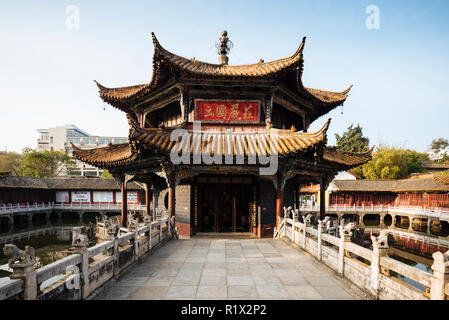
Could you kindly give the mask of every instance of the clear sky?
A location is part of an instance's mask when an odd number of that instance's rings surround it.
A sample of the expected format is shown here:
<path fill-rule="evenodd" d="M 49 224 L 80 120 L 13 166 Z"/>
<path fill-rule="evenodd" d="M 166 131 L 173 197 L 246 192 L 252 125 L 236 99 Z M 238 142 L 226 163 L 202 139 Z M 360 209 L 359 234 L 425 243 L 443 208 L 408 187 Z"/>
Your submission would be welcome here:
<path fill-rule="evenodd" d="M 150 33 L 155 32 L 162 45 L 167 49 L 184 57 L 215 63 L 219 62 L 215 44 L 224 28 L 234 45 L 228 64 L 256 63 L 261 58 L 267 61 L 291 55 L 297 48 L 302 37 L 307 36 L 303 82 L 308 87 L 338 91 L 354 85 L 342 111 L 340 107 L 314 122 L 310 130 L 318 129 L 329 116 L 333 118 L 329 134 L 329 144 L 335 144 L 334 133 L 342 133 L 351 123 L 360 124 L 373 145 L 383 143 L 425 151 L 433 138 L 442 137 L 449 138 L 449 0 L 415 1 L 411 0 L 379 1 L 350 0 L 304 1 L 102 1 L 16 1 L 0 2 L 0 150 L 19 151 L 26 146 L 36 148 L 37 129 L 72 123 L 91 134 L 128 136 L 128 125 L 124 113 L 104 104 L 99 97 L 94 79 L 109 87 L 133 85 L 149 82 L 151 77 L 153 48 Z M 379 29 L 368 29 L 365 22 L 370 14 L 365 12 L 368 5 L 377 5 L 380 19 Z M 68 5 L 75 5 L 79 10 L 79 29 L 67 29 L 66 21 L 74 11 L 66 12 Z"/>

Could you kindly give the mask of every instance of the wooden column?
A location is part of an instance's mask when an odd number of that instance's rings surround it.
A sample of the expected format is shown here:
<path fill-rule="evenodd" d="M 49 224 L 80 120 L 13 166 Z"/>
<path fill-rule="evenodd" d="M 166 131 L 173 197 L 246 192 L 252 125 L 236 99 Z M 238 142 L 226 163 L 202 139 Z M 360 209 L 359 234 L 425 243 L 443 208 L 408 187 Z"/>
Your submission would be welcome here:
<path fill-rule="evenodd" d="M 283 199 L 282 180 L 282 175 L 279 171 L 276 175 L 277 179 L 276 202 L 276 228 L 278 228 L 279 220 L 279 218 L 281 215 L 283 203 Z"/>
<path fill-rule="evenodd" d="M 151 198 L 151 185 L 150 183 L 146 183 L 145 193 L 146 207 L 146 213 L 151 216 L 150 212 Z"/>
<path fill-rule="evenodd" d="M 306 116 L 304 117 L 303 118 L 303 132 L 305 132 L 305 134 L 308 130 L 310 122 L 308 117 Z"/>
<path fill-rule="evenodd" d="M 256 235 L 257 235 L 257 190 L 256 186 L 253 186 L 253 201 L 251 209 L 252 213 L 252 220 L 251 224 L 253 229 L 253 234 Z"/>
<path fill-rule="evenodd" d="M 326 178 L 324 175 L 322 178 L 321 176 L 320 187 L 320 220 L 324 220 L 326 212 L 325 211 L 325 190 Z"/>
<path fill-rule="evenodd" d="M 175 169 L 171 169 L 170 173 L 169 182 L 169 213 L 170 217 L 176 216 L 175 215 L 175 184 L 176 180 L 175 173 Z"/>
<path fill-rule="evenodd" d="M 232 198 L 233 202 L 232 211 L 233 209 L 232 216 L 232 232 L 236 232 L 236 204 L 237 206 L 236 202 L 236 198 L 235 196 Z"/>
<path fill-rule="evenodd" d="M 127 194 L 125 177 L 124 176 L 121 180 L 121 214 L 122 226 L 126 228 L 127 224 L 128 217 L 127 214 Z"/>

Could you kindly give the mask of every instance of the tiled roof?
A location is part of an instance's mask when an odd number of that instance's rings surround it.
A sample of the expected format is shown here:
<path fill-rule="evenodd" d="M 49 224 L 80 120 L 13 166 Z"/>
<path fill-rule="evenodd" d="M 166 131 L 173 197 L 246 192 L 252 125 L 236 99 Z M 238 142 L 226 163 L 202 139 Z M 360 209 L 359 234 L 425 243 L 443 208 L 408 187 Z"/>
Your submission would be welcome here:
<path fill-rule="evenodd" d="M 345 166 L 349 168 L 356 167 L 365 163 L 371 160 L 371 154 L 373 150 L 373 147 L 366 152 L 362 153 L 357 153 L 340 151 L 333 147 L 324 147 L 323 158 L 324 160 L 335 163 Z"/>
<path fill-rule="evenodd" d="M 0 178 L 0 188 L 4 187 L 9 188 L 23 188 L 44 189 L 48 189 L 48 186 L 45 179 L 43 178 L 39 178 L 19 176 L 6 176 L 8 177 Z"/>
<path fill-rule="evenodd" d="M 434 176 L 434 179 L 441 183 L 446 184 L 444 185 L 449 185 L 449 175 L 438 175 Z"/>
<path fill-rule="evenodd" d="M 322 143 L 326 143 L 326 133 L 330 123 L 330 118 L 321 129 L 314 133 L 292 132 L 288 130 L 270 129 L 268 133 L 235 132 L 232 134 L 225 134 L 220 132 L 212 133 L 208 133 L 209 141 L 203 141 L 200 143 L 193 143 L 194 139 L 201 142 L 201 139 L 198 133 L 193 131 L 187 131 L 191 138 L 184 140 L 190 144 L 190 153 L 204 153 L 213 155 L 216 151 L 221 146 L 222 155 L 244 156 L 244 157 L 270 154 L 270 148 L 274 148 L 278 150 L 278 156 L 283 157 L 292 156 L 298 153 L 303 153 L 308 151 L 316 145 Z M 182 148 L 181 143 L 176 144 L 175 141 L 170 141 L 171 130 L 133 128 L 130 135 L 130 140 L 138 142 L 139 146 L 143 146 L 147 150 L 154 150 L 158 152 L 168 154 L 176 146 L 180 153 Z"/>
<path fill-rule="evenodd" d="M 11 173 L 8 171 L 0 171 L 0 178 L 4 178 L 10 176 Z"/>
<path fill-rule="evenodd" d="M 66 177 L 44 178 L 39 178 L 20 176 L 8 176 L 10 177 L 0 178 L 0 188 L 16 188 L 37 189 L 60 190 L 120 190 L 120 185 L 117 180 L 98 177 Z M 127 185 L 127 189 L 132 190 L 137 190 L 142 188 L 134 182 L 129 182 Z"/>
<path fill-rule="evenodd" d="M 78 148 L 72 144 L 73 152 L 73 156 L 78 159 L 91 164 L 98 166 L 104 166 L 122 164 L 132 161 L 136 158 L 136 154 L 132 152 L 130 148 L 128 143 L 123 143 L 119 144 L 111 144 L 107 146 L 93 149 L 82 149 Z"/>
<path fill-rule="evenodd" d="M 442 163 L 438 163 L 430 160 L 422 160 L 421 163 L 425 169 L 432 170 L 445 170 L 449 169 L 449 164 Z"/>
<path fill-rule="evenodd" d="M 294 54 L 289 57 L 268 62 L 264 62 L 253 64 L 230 66 L 232 65 L 226 65 L 214 64 L 198 61 L 193 58 L 190 60 L 172 53 L 162 47 L 153 32 L 152 35 L 155 48 L 155 54 L 168 63 L 182 71 L 204 76 L 205 75 L 217 77 L 261 77 L 269 75 L 273 75 L 302 63 L 302 53 L 305 42 L 305 36 L 300 45 Z"/>
<path fill-rule="evenodd" d="M 362 179 L 354 180 L 335 180 L 332 182 L 336 188 L 336 191 L 355 191 L 378 192 L 411 192 L 440 191 L 449 191 L 449 186 L 442 183 L 433 178 L 423 178 L 419 179 L 412 179 L 390 180 L 366 180 Z"/>
<path fill-rule="evenodd" d="M 202 141 L 198 132 L 186 130 L 185 132 L 191 136 L 183 141 L 190 144 L 190 148 L 189 152 L 191 156 L 198 153 L 214 155 L 217 149 L 221 146 L 222 156 L 231 155 L 238 157 L 244 157 L 245 161 L 249 157 L 261 154 L 266 156 L 270 154 L 270 148 L 277 147 L 279 157 L 284 157 L 293 156 L 298 153 L 304 153 L 310 150 L 317 145 L 326 143 L 326 133 L 330 123 L 330 118 L 319 131 L 312 133 L 294 132 L 287 130 L 272 129 L 267 133 L 257 133 L 245 132 L 230 134 L 225 134 L 218 132 L 214 132 L 208 133 L 209 141 Z M 126 144 L 115 145 L 115 149 L 113 153 L 109 152 L 112 146 L 87 150 L 79 149 L 74 149 L 73 155 L 78 159 L 87 163 L 99 166 L 106 165 L 118 165 L 124 163 L 116 160 L 115 154 L 127 154 L 126 162 L 130 161 L 138 154 L 131 151 L 133 149 L 144 151 L 146 152 L 151 151 L 162 154 L 168 155 L 174 147 L 181 154 L 183 145 L 174 141 L 170 141 L 170 137 L 174 129 L 170 128 L 164 129 L 160 128 L 150 129 L 141 129 L 131 122 L 132 125 L 129 136 L 132 149 Z"/>
<path fill-rule="evenodd" d="M 302 81 L 303 55 L 302 53 L 305 42 L 305 36 L 294 54 L 289 57 L 268 62 L 262 62 L 253 64 L 241 65 L 227 65 L 213 64 L 192 59 L 185 58 L 170 52 L 161 46 L 153 32 L 152 34 L 154 47 L 152 80 L 149 83 L 131 86 L 114 88 L 108 88 L 95 81 L 100 90 L 100 97 L 105 101 L 126 112 L 125 107 L 120 104 L 135 101 L 161 86 L 176 74 L 182 73 L 196 77 L 219 79 L 275 79 L 281 74 L 285 74 L 291 72 L 296 75 L 296 86 L 299 94 L 305 98 L 319 105 L 337 106 L 344 102 L 351 87 L 341 92 L 335 92 L 303 87 Z"/>

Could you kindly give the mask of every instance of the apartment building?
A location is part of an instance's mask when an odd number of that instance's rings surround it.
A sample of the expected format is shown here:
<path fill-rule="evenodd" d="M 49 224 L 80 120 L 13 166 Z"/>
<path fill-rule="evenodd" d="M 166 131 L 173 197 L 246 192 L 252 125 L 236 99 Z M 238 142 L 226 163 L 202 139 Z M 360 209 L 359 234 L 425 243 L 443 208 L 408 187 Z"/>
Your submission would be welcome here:
<path fill-rule="evenodd" d="M 72 124 L 67 124 L 69 125 L 52 127 L 45 129 L 39 129 L 36 131 L 40 134 L 37 140 L 37 151 L 42 152 L 45 150 L 52 150 L 56 151 L 63 150 L 71 156 L 73 151 L 71 144 L 72 143 L 77 147 L 83 149 L 106 146 L 110 144 L 115 144 L 124 143 L 128 141 L 127 137 L 97 136 L 91 135 Z M 67 170 L 62 170 L 61 175 L 86 176 L 101 176 L 102 170 L 75 159 L 77 170 L 73 171 Z"/>

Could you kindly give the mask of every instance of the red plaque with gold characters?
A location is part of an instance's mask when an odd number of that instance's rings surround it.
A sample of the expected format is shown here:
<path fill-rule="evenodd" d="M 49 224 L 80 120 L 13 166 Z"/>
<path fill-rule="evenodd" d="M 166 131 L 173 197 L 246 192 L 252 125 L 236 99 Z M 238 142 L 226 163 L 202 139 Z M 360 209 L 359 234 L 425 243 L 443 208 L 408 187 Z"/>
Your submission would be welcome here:
<path fill-rule="evenodd" d="M 259 115 L 260 115 L 260 100 L 205 100 L 195 99 L 195 120 L 210 122 L 227 123 L 259 123 L 260 121 Z"/>

